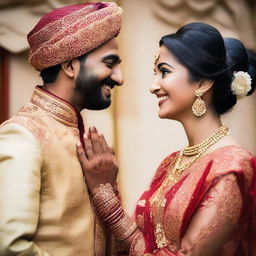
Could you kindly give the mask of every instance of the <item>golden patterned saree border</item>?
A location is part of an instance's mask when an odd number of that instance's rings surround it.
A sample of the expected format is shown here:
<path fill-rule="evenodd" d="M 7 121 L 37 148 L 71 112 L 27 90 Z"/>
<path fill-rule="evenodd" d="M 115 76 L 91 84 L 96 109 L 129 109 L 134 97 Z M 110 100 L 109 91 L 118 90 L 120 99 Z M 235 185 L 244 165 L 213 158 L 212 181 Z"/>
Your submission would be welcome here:
<path fill-rule="evenodd" d="M 50 113 L 51 116 L 58 121 L 68 126 L 74 127 L 78 127 L 78 122 L 77 115 L 73 107 L 53 95 L 48 94 L 48 93 L 41 90 L 40 88 L 36 87 L 31 100 L 32 103 Z"/>

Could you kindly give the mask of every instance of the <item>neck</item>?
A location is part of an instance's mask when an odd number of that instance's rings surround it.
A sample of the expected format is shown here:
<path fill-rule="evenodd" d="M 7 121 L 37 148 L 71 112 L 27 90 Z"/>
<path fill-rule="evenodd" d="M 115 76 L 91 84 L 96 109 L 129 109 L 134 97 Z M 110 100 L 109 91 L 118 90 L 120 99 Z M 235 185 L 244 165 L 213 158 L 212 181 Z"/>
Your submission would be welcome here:
<path fill-rule="evenodd" d="M 57 82 L 52 83 L 48 83 L 44 84 L 44 88 L 45 88 L 50 92 L 60 98 L 64 100 L 70 104 L 78 111 L 80 111 L 79 107 L 74 103 L 78 102 L 74 100 L 74 90 L 72 86 L 66 83 L 61 83 L 57 81 Z"/>
<path fill-rule="evenodd" d="M 70 94 L 69 90 L 65 90 L 60 86 L 56 83 L 47 83 L 45 84 L 44 85 L 44 89 L 45 87 L 48 91 L 62 99 L 68 102 L 70 102 Z"/>
<path fill-rule="evenodd" d="M 220 118 L 213 113 L 209 111 L 209 112 L 204 115 L 205 116 L 199 117 L 187 118 L 182 121 L 183 126 L 187 135 L 188 141 L 190 146 L 196 145 L 200 143 L 211 136 L 222 124 L 221 123 Z"/>

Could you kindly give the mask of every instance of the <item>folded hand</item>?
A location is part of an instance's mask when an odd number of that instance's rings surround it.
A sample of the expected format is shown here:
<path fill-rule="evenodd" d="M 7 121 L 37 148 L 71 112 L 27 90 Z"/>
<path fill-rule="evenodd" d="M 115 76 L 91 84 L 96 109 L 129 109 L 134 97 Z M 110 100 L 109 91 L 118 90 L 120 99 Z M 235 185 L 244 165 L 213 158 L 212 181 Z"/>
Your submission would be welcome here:
<path fill-rule="evenodd" d="M 109 183 L 114 186 L 116 182 L 116 179 L 118 171 L 118 166 L 116 158 L 115 158 L 113 150 L 109 147 L 103 135 L 98 133 L 95 127 L 89 129 L 89 133 L 84 135 L 84 150 L 80 142 L 77 145 L 78 157 L 82 167 L 86 183 L 89 190 L 94 196 L 100 184 L 104 184 Z"/>

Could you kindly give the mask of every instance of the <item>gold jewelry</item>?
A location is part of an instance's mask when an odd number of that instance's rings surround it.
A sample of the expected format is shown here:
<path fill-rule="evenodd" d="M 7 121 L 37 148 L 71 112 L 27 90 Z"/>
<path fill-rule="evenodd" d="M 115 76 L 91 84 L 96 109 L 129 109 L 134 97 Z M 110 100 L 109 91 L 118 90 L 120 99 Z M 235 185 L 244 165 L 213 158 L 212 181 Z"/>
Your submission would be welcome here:
<path fill-rule="evenodd" d="M 195 92 L 196 99 L 193 104 L 192 107 L 192 111 L 194 115 L 199 117 L 205 114 L 207 109 L 206 108 L 205 102 L 204 101 L 201 97 L 203 94 L 201 90 L 199 89 L 198 88 Z"/>
<path fill-rule="evenodd" d="M 124 211 L 121 206 L 121 203 L 111 185 L 112 184 L 106 183 L 108 184 L 100 184 L 99 188 L 93 198 L 93 202 L 96 209 L 98 215 L 101 219 L 110 229 L 115 237 L 118 241 L 122 241 L 126 239 L 134 233 L 137 228 L 136 224 Z"/>
<path fill-rule="evenodd" d="M 205 152 L 208 148 L 219 140 L 223 137 L 227 135 L 229 131 L 228 127 L 224 126 L 222 126 L 218 128 L 210 137 L 199 144 L 192 146 L 187 146 L 183 151 L 183 155 L 187 156 L 191 156 L 196 155 L 202 152 Z"/>
<path fill-rule="evenodd" d="M 177 157 L 173 167 L 167 175 L 163 182 L 151 199 L 150 198 L 151 209 L 155 209 L 155 212 L 152 211 L 151 214 L 152 222 L 154 220 L 155 225 L 154 230 L 156 242 L 158 248 L 162 248 L 168 246 L 168 241 L 165 234 L 162 224 L 164 212 L 164 209 L 166 204 L 166 200 L 164 191 L 166 187 L 175 184 L 181 177 L 185 170 L 186 170 L 211 146 L 219 140 L 228 134 L 228 127 L 222 126 L 216 130 L 210 137 L 199 144 L 191 147 L 187 147 L 180 151 Z M 182 164 L 181 163 L 183 155 L 190 156 L 195 155 L 189 162 Z"/>
<path fill-rule="evenodd" d="M 157 62 L 159 58 L 160 54 L 159 49 L 158 52 L 154 57 L 153 64 L 155 65 Z"/>

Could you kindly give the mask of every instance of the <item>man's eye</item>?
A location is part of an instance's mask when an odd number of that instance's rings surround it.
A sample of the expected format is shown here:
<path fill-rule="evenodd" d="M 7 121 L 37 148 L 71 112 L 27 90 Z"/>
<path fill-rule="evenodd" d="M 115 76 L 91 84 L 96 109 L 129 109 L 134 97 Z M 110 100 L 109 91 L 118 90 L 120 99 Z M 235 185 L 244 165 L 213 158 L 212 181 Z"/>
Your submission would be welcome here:
<path fill-rule="evenodd" d="M 112 67 L 114 64 L 114 62 L 112 61 L 105 61 L 105 63 L 108 67 Z"/>

